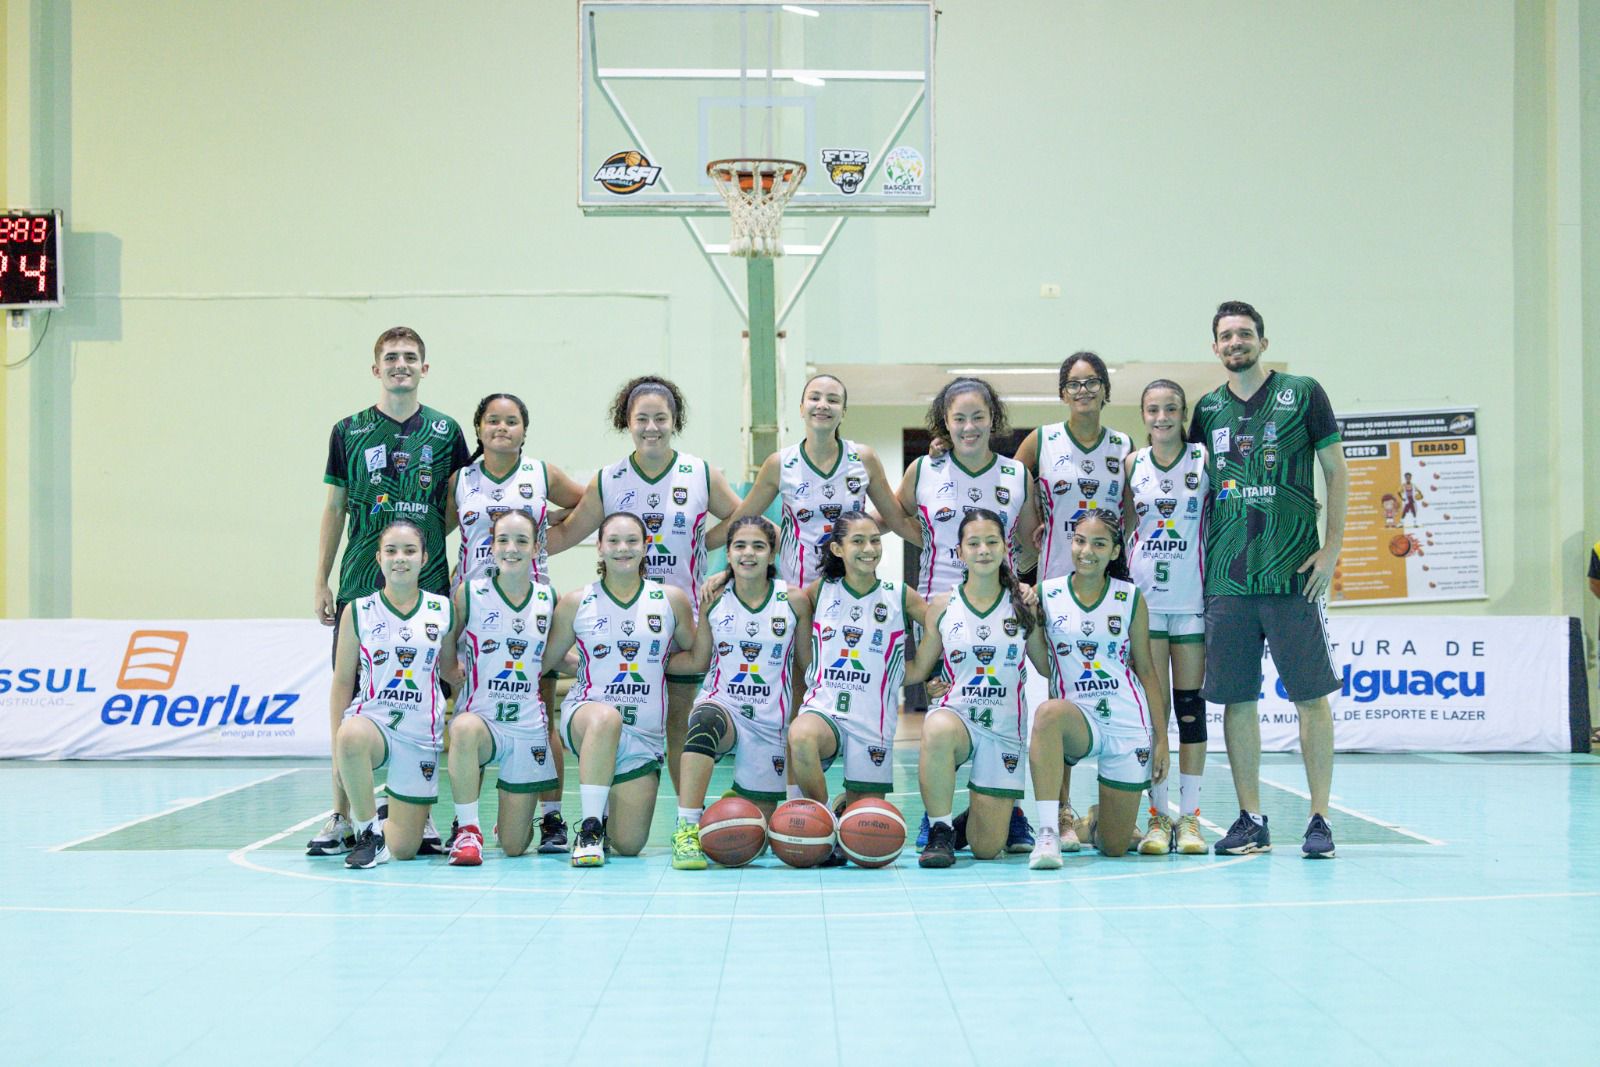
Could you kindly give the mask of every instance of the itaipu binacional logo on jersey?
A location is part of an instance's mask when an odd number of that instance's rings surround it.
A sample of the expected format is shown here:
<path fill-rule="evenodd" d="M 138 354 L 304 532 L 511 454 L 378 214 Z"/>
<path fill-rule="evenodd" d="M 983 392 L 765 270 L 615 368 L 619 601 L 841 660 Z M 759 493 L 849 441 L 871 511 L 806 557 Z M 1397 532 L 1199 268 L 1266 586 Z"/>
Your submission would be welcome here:
<path fill-rule="evenodd" d="M 639 151 L 630 149 L 610 155 L 596 171 L 592 179 L 609 192 L 620 195 L 630 195 L 655 184 L 661 173 L 661 168 L 651 165 L 649 160 Z"/>

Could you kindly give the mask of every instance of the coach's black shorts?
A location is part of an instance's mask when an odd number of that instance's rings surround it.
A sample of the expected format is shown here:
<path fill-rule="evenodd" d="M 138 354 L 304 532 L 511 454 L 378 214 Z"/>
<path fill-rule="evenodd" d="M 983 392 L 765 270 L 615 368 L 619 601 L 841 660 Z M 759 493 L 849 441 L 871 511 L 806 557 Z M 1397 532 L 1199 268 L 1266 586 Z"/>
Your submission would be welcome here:
<path fill-rule="evenodd" d="M 1314 700 L 1341 688 L 1326 635 L 1326 622 L 1321 602 L 1308 602 L 1302 595 L 1208 595 L 1205 599 L 1205 648 L 1206 670 L 1202 696 L 1217 705 L 1257 701 L 1261 693 L 1263 642 L 1267 644 L 1289 700 L 1298 702 Z"/>

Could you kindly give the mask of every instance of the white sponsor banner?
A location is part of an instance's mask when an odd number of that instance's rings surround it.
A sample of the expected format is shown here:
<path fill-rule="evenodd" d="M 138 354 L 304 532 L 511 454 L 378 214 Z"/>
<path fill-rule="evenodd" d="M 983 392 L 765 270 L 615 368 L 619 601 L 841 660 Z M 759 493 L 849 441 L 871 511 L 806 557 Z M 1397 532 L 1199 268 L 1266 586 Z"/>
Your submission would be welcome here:
<path fill-rule="evenodd" d="M 0 622 L 0 758 L 81 759 L 204 756 L 327 756 L 331 631 L 312 620 L 186 621 L 21 620 Z"/>
<path fill-rule="evenodd" d="M 1337 617 L 1328 622 L 1335 666 L 1344 685 L 1331 698 L 1337 751 L 1567 752 L 1571 744 L 1568 710 L 1568 620 L 1564 617 L 1530 616 L 1500 617 L 1392 616 L 1384 617 Z M 1263 751 L 1298 751 L 1298 722 L 1293 704 L 1286 698 L 1269 655 L 1264 661 L 1263 695 L 1259 705 Z M 1209 749 L 1223 750 L 1222 708 L 1208 707 Z"/>
<path fill-rule="evenodd" d="M 1425 616 L 1343 617 L 1329 619 L 1330 644 L 1343 688 L 1331 696 L 1336 748 L 1341 751 L 1566 752 L 1572 747 L 1568 714 L 1568 618 L 1560 616 L 1476 617 Z M 1264 751 L 1298 751 L 1298 723 L 1295 708 L 1282 690 L 1269 652 L 1263 662 L 1263 685 L 1259 710 Z M 1208 704 L 1208 749 L 1225 751 L 1221 706 Z M 1046 698 L 1044 680 L 1030 673 L 1028 694 L 1031 705 Z M 1175 720 L 1169 720 L 1169 741 L 1175 770 L 1178 741 Z"/>

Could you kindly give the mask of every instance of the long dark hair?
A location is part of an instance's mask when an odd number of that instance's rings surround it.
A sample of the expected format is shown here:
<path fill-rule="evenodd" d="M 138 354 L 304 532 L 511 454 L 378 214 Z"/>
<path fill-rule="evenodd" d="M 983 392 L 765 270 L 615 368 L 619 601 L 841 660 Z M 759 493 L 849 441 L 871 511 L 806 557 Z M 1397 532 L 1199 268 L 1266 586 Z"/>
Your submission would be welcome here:
<path fill-rule="evenodd" d="M 1106 526 L 1119 553 L 1108 562 L 1105 573 L 1107 577 L 1131 581 L 1131 574 L 1129 570 L 1123 528 L 1119 519 L 1108 509 L 1094 509 L 1085 512 L 1077 521 L 1077 525 L 1090 521 L 1097 521 Z"/>
<path fill-rule="evenodd" d="M 767 541 L 771 552 L 775 557 L 778 546 L 778 534 L 772 523 L 761 515 L 747 515 L 736 519 L 729 527 L 726 544 L 731 547 L 734 538 L 740 529 L 755 526 Z M 734 571 L 730 556 L 726 572 L 728 584 L 726 588 L 731 588 L 734 580 Z M 777 574 L 776 566 L 770 560 L 765 575 L 770 582 Z"/>
<path fill-rule="evenodd" d="M 859 509 L 843 513 L 834 523 L 829 533 L 820 543 L 821 564 L 820 569 L 823 580 L 842 580 L 847 572 L 843 557 L 832 552 L 830 546 L 837 544 L 842 550 L 845 538 L 850 527 L 859 522 L 871 522 L 881 534 L 883 528 L 870 513 Z"/>
<path fill-rule="evenodd" d="M 1010 594 L 1013 612 L 1026 636 L 1033 628 L 1037 619 L 1024 603 L 1020 583 L 1007 560 L 1002 559 L 999 570 L 999 578 L 1003 587 Z M 967 511 L 958 527 L 956 544 L 960 547 L 969 526 L 979 522 L 991 522 L 999 531 L 1003 541 L 1006 537 L 1005 525 L 998 514 L 986 508 L 975 507 Z"/>
<path fill-rule="evenodd" d="M 1111 386 L 1108 368 L 1102 358 L 1092 351 L 1082 350 L 1069 355 L 1061 364 L 1058 374 L 1058 394 L 1064 399 L 1071 369 L 1077 362 L 1087 362 L 1094 371 L 1101 384 L 1100 396 L 1102 401 L 1102 408 L 1110 402 Z"/>
<path fill-rule="evenodd" d="M 529 421 L 529 411 L 526 405 L 520 398 L 513 394 L 501 392 L 490 394 L 481 399 L 474 414 L 472 422 L 478 445 L 469 458 L 469 462 L 475 460 L 484 454 L 484 448 L 481 437 L 481 427 L 487 408 L 494 400 L 511 400 L 519 410 L 525 432 L 525 444 Z"/>
<path fill-rule="evenodd" d="M 1009 427 L 1006 407 L 992 386 L 983 379 L 974 377 L 959 377 L 947 384 L 934 398 L 926 414 L 927 429 L 933 437 L 949 440 L 949 431 L 946 425 L 948 407 L 955 397 L 970 392 L 979 393 L 984 400 L 989 410 L 991 422 L 990 432 L 992 437 L 1003 435 Z"/>

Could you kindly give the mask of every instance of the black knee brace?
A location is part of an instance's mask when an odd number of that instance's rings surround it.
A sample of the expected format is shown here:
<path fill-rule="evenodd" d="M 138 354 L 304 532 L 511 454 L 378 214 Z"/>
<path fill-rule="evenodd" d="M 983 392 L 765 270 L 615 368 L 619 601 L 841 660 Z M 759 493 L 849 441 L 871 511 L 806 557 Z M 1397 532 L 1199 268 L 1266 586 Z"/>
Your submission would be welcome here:
<path fill-rule="evenodd" d="M 693 709 L 688 721 L 684 752 L 706 755 L 714 759 L 717 755 L 729 728 L 727 713 L 721 708 L 713 704 L 700 704 Z"/>
<path fill-rule="evenodd" d="M 1206 705 L 1198 690 L 1174 690 L 1174 707 L 1178 722 L 1180 744 L 1203 743 L 1207 740 Z"/>

